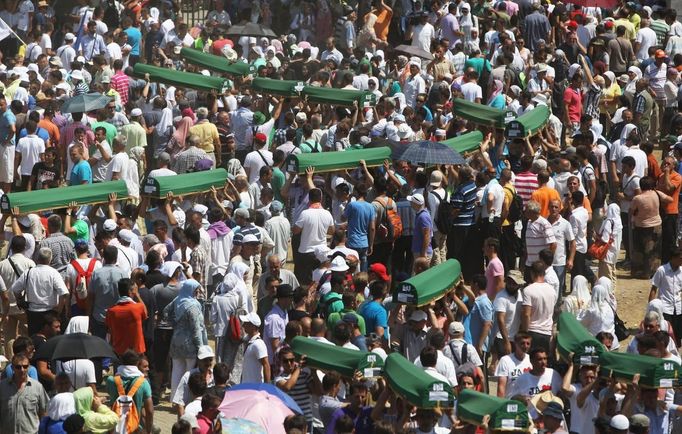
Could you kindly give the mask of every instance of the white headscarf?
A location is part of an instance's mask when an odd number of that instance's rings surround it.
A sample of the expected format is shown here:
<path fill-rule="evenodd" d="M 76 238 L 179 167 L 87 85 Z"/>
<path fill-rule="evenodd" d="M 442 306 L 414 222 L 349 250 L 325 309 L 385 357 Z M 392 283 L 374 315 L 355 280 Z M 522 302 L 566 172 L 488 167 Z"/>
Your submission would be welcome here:
<path fill-rule="evenodd" d="M 607 208 L 607 212 L 606 217 L 603 221 L 599 231 L 602 235 L 605 233 L 615 235 L 622 231 L 623 226 L 620 214 L 620 209 L 619 205 L 615 203 L 611 203 Z"/>
<path fill-rule="evenodd" d="M 611 309 L 609 301 L 609 294 L 607 288 L 601 285 L 595 284 L 592 289 L 592 294 L 588 310 L 596 313 L 603 317 L 603 313 Z"/>
<path fill-rule="evenodd" d="M 165 134 L 169 128 L 173 126 L 173 116 L 171 107 L 167 107 L 162 110 L 161 117 L 156 127 L 159 132 L 159 136 Z"/>
<path fill-rule="evenodd" d="M 636 94 L 636 82 L 640 79 L 642 78 L 642 73 L 641 69 L 635 66 L 632 66 L 628 68 L 628 73 L 633 72 L 635 75 L 634 79 L 630 80 L 626 86 L 625 91 L 625 92 L 629 92 L 633 94 Z"/>
<path fill-rule="evenodd" d="M 246 286 L 244 279 L 245 274 L 249 272 L 250 268 L 248 265 L 242 262 L 233 262 L 228 269 L 228 271 L 221 285 L 220 292 L 222 294 L 226 294 L 233 291 L 237 293 L 241 294 L 242 304 L 243 307 L 250 312 L 254 311 L 253 298 Z"/>
<path fill-rule="evenodd" d="M 645 315 L 652 311 L 656 312 L 659 317 L 659 322 L 660 330 L 668 332 L 669 328 L 669 325 L 667 321 L 664 317 L 663 306 L 663 302 L 659 299 L 653 299 L 648 303 L 647 310 Z"/>
<path fill-rule="evenodd" d="M 74 393 L 68 392 L 56 394 L 51 400 L 48 405 L 48 417 L 54 421 L 63 421 L 68 417 L 76 413 L 75 402 L 73 394 Z"/>
<path fill-rule="evenodd" d="M 573 279 L 571 294 L 565 298 L 562 310 L 576 315 L 587 307 L 590 301 L 591 297 L 589 289 L 589 283 L 585 277 L 580 274 Z"/>
<path fill-rule="evenodd" d="M 617 300 L 615 294 L 615 290 L 612 280 L 605 276 L 601 276 L 595 283 L 595 285 L 600 285 L 606 288 L 609 294 L 610 302 L 611 307 L 617 312 Z"/>
<path fill-rule="evenodd" d="M 625 146 L 625 141 L 632 131 L 636 131 L 637 130 L 637 126 L 633 124 L 626 124 L 621 132 L 619 143 L 621 146 Z"/>
<path fill-rule="evenodd" d="M 89 325 L 89 316 L 75 316 L 70 319 L 64 334 L 81 333 L 88 333 Z"/>
<path fill-rule="evenodd" d="M 165 261 L 161 267 L 160 271 L 164 276 L 170 277 L 176 272 L 178 268 L 183 268 L 182 264 L 176 261 Z M 186 279 L 185 274 L 181 272 L 178 278 L 178 282 L 182 282 Z"/>

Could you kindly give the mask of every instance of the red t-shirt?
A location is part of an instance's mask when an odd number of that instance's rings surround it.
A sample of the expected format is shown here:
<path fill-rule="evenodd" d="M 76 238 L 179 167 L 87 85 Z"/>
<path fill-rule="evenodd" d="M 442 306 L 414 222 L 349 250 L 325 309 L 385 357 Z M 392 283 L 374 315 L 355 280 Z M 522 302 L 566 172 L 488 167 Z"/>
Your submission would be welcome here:
<path fill-rule="evenodd" d="M 147 319 L 144 303 L 126 302 L 122 302 L 108 309 L 105 322 L 109 330 L 111 337 L 112 347 L 117 354 L 123 354 L 126 350 L 131 349 L 139 353 L 144 353 L 146 350 L 143 333 L 142 322 Z"/>
<path fill-rule="evenodd" d="M 579 123 L 582 113 L 582 102 L 581 93 L 577 90 L 569 86 L 564 93 L 564 100 L 568 107 L 568 114 L 569 120 L 573 123 Z"/>

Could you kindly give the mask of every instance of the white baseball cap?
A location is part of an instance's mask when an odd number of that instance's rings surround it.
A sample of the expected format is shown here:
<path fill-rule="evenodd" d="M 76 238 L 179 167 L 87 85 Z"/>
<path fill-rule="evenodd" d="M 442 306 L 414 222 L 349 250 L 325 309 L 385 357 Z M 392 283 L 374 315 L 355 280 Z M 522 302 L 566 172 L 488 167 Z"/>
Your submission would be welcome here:
<path fill-rule="evenodd" d="M 418 193 L 415 193 L 417 194 L 407 196 L 407 200 L 412 203 L 419 205 L 424 205 L 425 201 L 423 195 Z"/>
<path fill-rule="evenodd" d="M 201 345 L 198 350 L 197 357 L 200 361 L 207 358 L 211 358 L 215 356 L 213 349 L 210 346 L 206 345 Z"/>
<path fill-rule="evenodd" d="M 254 312 L 250 312 L 245 315 L 240 315 L 239 318 L 242 323 L 250 323 L 256 327 L 260 327 L 261 323 L 260 317 Z"/>

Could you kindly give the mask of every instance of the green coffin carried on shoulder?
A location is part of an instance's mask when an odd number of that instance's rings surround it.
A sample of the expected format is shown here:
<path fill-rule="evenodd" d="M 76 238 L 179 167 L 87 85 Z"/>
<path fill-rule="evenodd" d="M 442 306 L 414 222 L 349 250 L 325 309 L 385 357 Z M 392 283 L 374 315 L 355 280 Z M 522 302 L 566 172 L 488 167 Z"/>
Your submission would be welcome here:
<path fill-rule="evenodd" d="M 413 405 L 419 408 L 451 408 L 454 404 L 454 397 L 452 388 L 448 383 L 438 380 L 410 361 L 398 353 L 392 353 L 387 358 L 385 362 L 383 375 L 386 380 L 393 391 Z"/>
<path fill-rule="evenodd" d="M 150 81 L 162 83 L 169 85 L 191 88 L 199 90 L 208 91 L 214 90 L 220 94 L 227 92 L 230 87 L 229 80 L 219 77 L 205 76 L 201 74 L 173 70 L 140 63 L 136 63 L 133 69 L 134 75 L 140 78 L 144 78 L 145 74 L 149 74 Z"/>
<path fill-rule="evenodd" d="M 477 130 L 462 135 L 457 137 L 439 142 L 448 146 L 454 150 L 462 154 L 475 150 L 479 148 L 483 140 L 483 133 Z"/>
<path fill-rule="evenodd" d="M 558 323 L 557 348 L 562 358 L 566 361 L 570 353 L 573 353 L 573 362 L 577 364 L 586 365 L 598 364 L 599 355 L 606 350 L 602 344 L 570 313 L 566 312 L 562 312 L 559 317 Z"/>
<path fill-rule="evenodd" d="M 476 426 L 487 425 L 490 429 L 498 431 L 517 431 L 521 430 L 525 431 L 530 428 L 530 422 L 528 412 L 526 405 L 519 401 L 501 398 L 471 390 L 464 389 L 459 395 L 457 401 L 457 417 L 466 422 Z"/>
<path fill-rule="evenodd" d="M 505 128 L 506 123 L 507 111 L 498 109 L 481 104 L 470 102 L 462 98 L 457 98 L 453 100 L 453 113 L 457 116 L 479 125 L 503 129 Z"/>
<path fill-rule="evenodd" d="M 307 359 L 306 365 L 323 371 L 335 371 L 347 378 L 352 378 L 356 371 L 360 371 L 364 377 L 369 378 L 379 376 L 384 365 L 383 359 L 379 355 L 368 352 L 363 352 L 334 345 L 325 344 L 303 336 L 296 336 L 292 342 L 291 347 L 296 355 L 305 355 Z"/>
<path fill-rule="evenodd" d="M 201 66 L 209 70 L 216 72 L 228 74 L 234 76 L 245 76 L 256 71 L 248 64 L 243 62 L 230 62 L 227 58 L 207 53 L 191 48 L 183 47 L 180 54 L 184 58 L 191 64 Z"/>
<path fill-rule="evenodd" d="M 179 196 L 191 194 L 202 193 L 208 191 L 213 187 L 220 189 L 224 187 L 227 181 L 228 174 L 225 169 L 220 168 L 211 170 L 183 174 L 172 176 L 167 176 L 151 178 L 147 177 L 142 186 L 142 195 L 157 198 L 165 198 L 169 192 L 175 196 Z"/>
<path fill-rule="evenodd" d="M 398 285 L 393 293 L 393 301 L 400 303 L 421 306 L 428 304 L 432 301 L 437 300 L 444 296 L 459 280 L 461 273 L 461 266 L 458 260 L 454 259 L 450 259 L 442 263 L 414 276 Z"/>
<path fill-rule="evenodd" d="M 523 138 L 534 134 L 540 131 L 546 124 L 549 118 L 549 108 L 545 105 L 538 105 L 538 106 L 506 124 L 505 132 L 505 136 L 509 138 Z"/>
<path fill-rule="evenodd" d="M 616 352 L 604 352 L 599 356 L 600 371 L 600 375 L 610 377 L 614 377 L 622 381 L 631 382 L 634 375 L 640 374 L 639 385 L 652 388 L 666 388 L 679 387 L 682 383 L 680 380 L 680 376 L 682 369 L 678 363 L 672 361 L 644 355 Z"/>
<path fill-rule="evenodd" d="M 307 167 L 313 167 L 316 173 L 320 173 L 348 169 L 353 169 L 359 167 L 359 161 L 363 159 L 368 167 L 383 165 L 384 160 L 391 160 L 391 149 L 388 147 L 377 147 L 379 148 L 356 149 L 352 149 L 341 151 L 311 153 L 291 154 L 287 159 L 285 166 L 288 172 L 300 173 L 305 173 Z"/>
<path fill-rule="evenodd" d="M 127 198 L 128 194 L 126 183 L 122 180 L 57 188 L 4 194 L 0 200 L 0 208 L 3 213 L 9 213 L 14 208 L 18 208 L 20 214 L 30 213 L 54 209 L 61 209 L 69 207 L 69 204 L 74 202 L 79 205 L 95 204 L 108 202 L 110 194 L 116 194 L 118 201 Z"/>

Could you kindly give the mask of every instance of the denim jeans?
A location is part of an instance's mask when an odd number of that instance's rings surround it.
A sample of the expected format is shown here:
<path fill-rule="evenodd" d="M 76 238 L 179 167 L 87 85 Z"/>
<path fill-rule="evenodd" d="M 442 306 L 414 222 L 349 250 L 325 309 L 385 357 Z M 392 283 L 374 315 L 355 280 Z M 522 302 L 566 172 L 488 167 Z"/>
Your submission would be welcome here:
<path fill-rule="evenodd" d="M 553 269 L 554 269 L 558 277 L 560 285 L 559 289 L 560 289 L 558 300 L 557 303 L 560 303 L 563 295 L 565 293 L 566 285 L 566 265 L 561 266 L 553 265 Z"/>
<path fill-rule="evenodd" d="M 368 268 L 368 260 L 367 253 L 368 249 L 367 247 L 363 248 L 354 247 L 348 246 L 349 248 L 357 251 L 359 256 L 360 271 L 363 272 L 367 272 Z"/>

